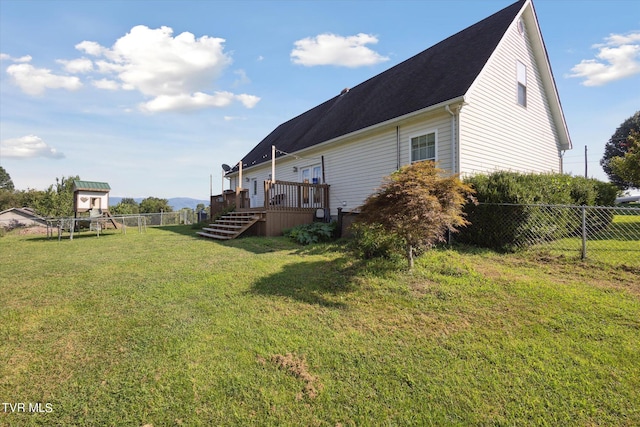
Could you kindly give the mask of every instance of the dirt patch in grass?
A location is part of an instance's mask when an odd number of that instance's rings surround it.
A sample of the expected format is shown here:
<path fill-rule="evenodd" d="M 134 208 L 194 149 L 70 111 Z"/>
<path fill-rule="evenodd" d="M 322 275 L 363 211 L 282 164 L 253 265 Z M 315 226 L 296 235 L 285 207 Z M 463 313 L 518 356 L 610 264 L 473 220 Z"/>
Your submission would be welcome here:
<path fill-rule="evenodd" d="M 474 268 L 478 273 L 491 280 L 506 280 L 510 281 L 519 280 L 523 281 L 544 280 L 557 284 L 565 284 L 584 283 L 593 286 L 626 291 L 640 297 L 640 283 L 637 278 L 640 271 L 639 267 L 626 265 L 612 266 L 592 261 L 581 261 L 568 259 L 562 255 L 532 254 L 526 257 L 520 256 L 503 256 L 499 263 L 487 262 L 478 263 Z"/>
<path fill-rule="evenodd" d="M 41 226 L 30 226 L 28 227 L 21 227 L 15 230 L 15 234 L 22 235 L 40 235 L 47 234 L 47 227 Z"/>
<path fill-rule="evenodd" d="M 298 379 L 304 382 L 303 390 L 296 395 L 296 400 L 301 400 L 305 397 L 311 399 L 315 399 L 323 388 L 323 384 L 319 381 L 318 377 L 310 373 L 304 356 L 300 357 L 292 353 L 288 353 L 284 355 L 277 354 L 270 357 L 270 362 L 280 369 L 286 371 Z M 263 357 L 258 357 L 258 362 L 266 366 L 266 361 Z"/>

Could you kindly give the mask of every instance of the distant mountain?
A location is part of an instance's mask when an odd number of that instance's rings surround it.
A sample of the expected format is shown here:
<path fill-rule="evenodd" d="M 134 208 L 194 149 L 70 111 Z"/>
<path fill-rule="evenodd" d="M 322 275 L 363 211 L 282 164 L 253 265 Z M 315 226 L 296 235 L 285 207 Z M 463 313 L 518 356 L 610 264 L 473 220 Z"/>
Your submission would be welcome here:
<path fill-rule="evenodd" d="M 195 209 L 197 205 L 201 203 L 205 205 L 205 207 L 209 205 L 210 201 L 206 200 L 197 199 L 182 197 L 178 197 L 174 198 L 169 198 L 168 203 L 173 209 L 175 211 L 185 208 Z M 118 204 L 125 197 L 109 196 L 109 205 L 114 206 Z M 144 198 L 134 198 L 135 202 L 139 204 Z"/>
<path fill-rule="evenodd" d="M 188 208 L 195 209 L 198 204 L 204 204 L 206 208 L 211 202 L 208 200 L 202 200 L 190 198 L 181 197 L 177 197 L 168 199 L 168 204 L 173 207 L 174 210 L 179 210 L 183 208 Z"/>

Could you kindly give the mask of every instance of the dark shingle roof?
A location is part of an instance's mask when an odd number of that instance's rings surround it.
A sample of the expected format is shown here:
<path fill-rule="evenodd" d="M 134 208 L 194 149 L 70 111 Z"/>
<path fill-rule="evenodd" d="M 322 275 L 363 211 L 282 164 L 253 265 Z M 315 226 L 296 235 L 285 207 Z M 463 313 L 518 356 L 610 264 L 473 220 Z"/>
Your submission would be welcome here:
<path fill-rule="evenodd" d="M 243 166 L 248 167 L 270 160 L 272 145 L 284 152 L 291 153 L 431 106 L 463 96 L 481 71 L 509 26 L 526 1 L 521 0 L 378 75 L 280 125 L 243 158 Z"/>

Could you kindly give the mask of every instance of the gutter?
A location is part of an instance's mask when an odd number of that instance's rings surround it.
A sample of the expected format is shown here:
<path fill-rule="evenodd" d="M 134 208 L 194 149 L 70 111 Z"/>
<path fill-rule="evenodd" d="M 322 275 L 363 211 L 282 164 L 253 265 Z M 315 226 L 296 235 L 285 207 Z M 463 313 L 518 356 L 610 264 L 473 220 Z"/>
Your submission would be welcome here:
<path fill-rule="evenodd" d="M 401 159 L 400 150 L 401 146 L 400 135 L 400 126 L 396 126 L 396 170 L 399 170 L 401 166 Z"/>
<path fill-rule="evenodd" d="M 464 105 L 465 101 L 465 96 L 460 96 L 455 98 L 400 116 L 387 120 L 365 128 L 357 130 L 347 134 L 337 137 L 289 154 L 294 154 L 302 156 L 300 153 L 304 153 L 305 151 L 317 149 L 322 147 L 342 140 L 346 138 L 350 138 L 384 127 L 394 124 L 428 112 L 434 111 L 449 105 L 453 105 L 457 103 Z M 263 161 L 257 164 L 249 166 L 245 166 L 245 170 L 249 170 L 253 168 L 262 166 L 267 161 Z M 237 170 L 224 176 L 230 177 L 238 174 L 238 171 Z"/>
<path fill-rule="evenodd" d="M 450 148 L 451 152 L 451 171 L 454 175 L 459 172 L 459 166 L 458 168 L 459 160 L 458 155 L 460 150 L 459 149 L 459 115 L 462 108 L 466 103 L 464 101 L 464 97 L 462 97 L 462 103 L 461 103 L 454 107 L 454 111 L 453 112 L 450 106 L 455 104 L 447 104 L 444 106 L 445 110 L 451 115 L 451 144 Z M 458 149 L 455 149 L 457 145 Z"/>

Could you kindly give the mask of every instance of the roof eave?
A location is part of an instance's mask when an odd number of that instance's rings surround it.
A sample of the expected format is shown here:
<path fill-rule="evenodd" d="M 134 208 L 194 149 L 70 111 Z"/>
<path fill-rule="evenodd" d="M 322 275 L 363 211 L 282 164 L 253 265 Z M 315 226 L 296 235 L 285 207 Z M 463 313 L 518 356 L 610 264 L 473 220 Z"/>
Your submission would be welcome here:
<path fill-rule="evenodd" d="M 536 42 L 535 46 L 543 59 L 540 69 L 545 71 L 541 73 L 541 77 L 545 82 L 545 86 L 547 89 L 547 96 L 550 101 L 550 105 L 551 113 L 556 123 L 560 146 L 560 150 L 571 150 L 573 147 L 556 84 L 546 46 L 544 41 L 535 9 L 532 0 L 527 0 L 520 13 L 515 19 L 519 19 L 523 14 L 526 22 L 527 18 L 531 19 L 535 25 L 531 27 L 535 29 Z M 530 16 L 525 13 L 528 10 L 530 11 Z"/>
<path fill-rule="evenodd" d="M 353 138 L 365 133 L 371 132 L 381 128 L 389 126 L 399 122 L 407 120 L 417 116 L 441 109 L 443 109 L 447 106 L 451 106 L 452 104 L 465 103 L 465 94 L 455 98 L 435 104 L 413 112 L 387 120 L 365 128 L 349 133 L 340 136 L 306 148 L 288 154 L 291 155 L 300 155 L 306 151 L 317 149 L 336 143 L 345 139 Z M 260 167 L 272 160 L 270 158 L 262 162 L 249 166 L 243 165 L 243 172 L 255 168 Z M 223 176 L 228 177 L 234 177 L 239 174 L 239 170 L 233 170 Z"/>

